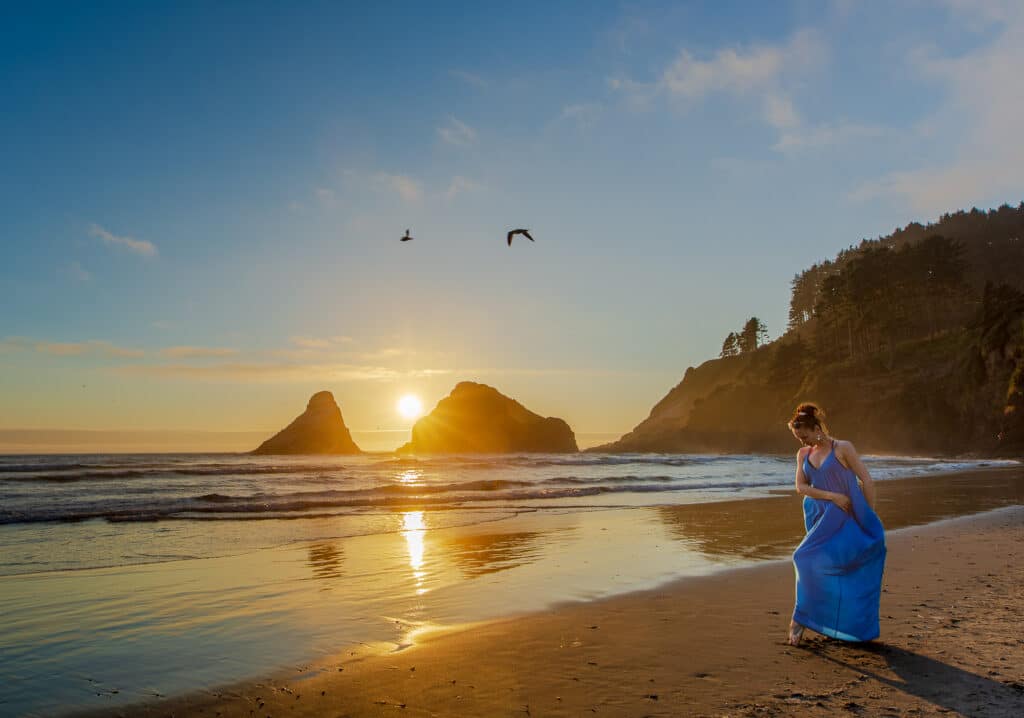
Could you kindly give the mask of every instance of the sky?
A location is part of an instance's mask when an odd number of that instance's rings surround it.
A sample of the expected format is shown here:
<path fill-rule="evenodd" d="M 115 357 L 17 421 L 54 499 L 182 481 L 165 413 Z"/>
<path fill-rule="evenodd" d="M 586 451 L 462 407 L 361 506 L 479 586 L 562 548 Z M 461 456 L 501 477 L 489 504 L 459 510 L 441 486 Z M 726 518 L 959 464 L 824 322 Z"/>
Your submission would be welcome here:
<path fill-rule="evenodd" d="M 402 430 L 412 423 L 395 411 L 399 396 L 416 394 L 429 409 L 463 379 L 490 384 L 541 415 L 562 417 L 578 432 L 628 432 L 693 367 L 717 356 L 726 335 L 757 315 L 775 338 L 785 330 L 792 276 L 854 243 L 961 208 L 988 208 L 1024 200 L 1024 146 L 1018 135 L 1024 108 L 1024 10 L 1020 3 L 973 1 L 795 2 L 241 3 L 34 3 L 0 10 L 0 428 L 275 432 L 301 413 L 313 392 L 330 389 L 355 431 Z M 536 243 L 519 238 L 507 247 L 505 231 L 529 227 Z"/>

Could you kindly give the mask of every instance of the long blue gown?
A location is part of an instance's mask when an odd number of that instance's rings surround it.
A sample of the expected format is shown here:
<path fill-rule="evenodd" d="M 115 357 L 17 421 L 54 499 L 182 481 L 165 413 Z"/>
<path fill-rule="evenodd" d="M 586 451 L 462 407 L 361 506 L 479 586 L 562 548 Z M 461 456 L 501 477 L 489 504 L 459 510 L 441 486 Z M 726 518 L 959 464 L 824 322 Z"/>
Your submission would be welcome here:
<path fill-rule="evenodd" d="M 804 497 L 803 508 L 807 534 L 793 555 L 796 578 L 796 602 L 793 619 L 798 623 L 830 637 L 848 641 L 867 641 L 879 636 L 879 604 L 886 549 L 883 525 L 861 491 L 855 473 L 836 458 L 833 443 L 831 451 L 817 470 L 805 456 L 802 469 L 814 488 L 848 495 L 852 502 L 852 513 L 848 514 L 831 501 Z"/>

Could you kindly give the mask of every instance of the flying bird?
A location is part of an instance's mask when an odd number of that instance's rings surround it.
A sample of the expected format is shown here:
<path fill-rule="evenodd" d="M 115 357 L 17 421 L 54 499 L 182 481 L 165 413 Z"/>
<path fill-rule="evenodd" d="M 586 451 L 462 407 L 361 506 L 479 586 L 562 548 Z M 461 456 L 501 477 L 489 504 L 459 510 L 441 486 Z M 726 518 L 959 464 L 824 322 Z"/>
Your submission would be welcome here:
<path fill-rule="evenodd" d="M 511 246 L 513 236 L 517 234 L 521 234 L 531 241 L 535 241 L 530 234 L 528 229 L 515 229 L 507 232 L 507 240 L 508 246 Z"/>
<path fill-rule="evenodd" d="M 400 241 L 405 242 L 414 239 L 410 234 L 410 230 L 408 228 L 404 236 L 400 238 Z"/>

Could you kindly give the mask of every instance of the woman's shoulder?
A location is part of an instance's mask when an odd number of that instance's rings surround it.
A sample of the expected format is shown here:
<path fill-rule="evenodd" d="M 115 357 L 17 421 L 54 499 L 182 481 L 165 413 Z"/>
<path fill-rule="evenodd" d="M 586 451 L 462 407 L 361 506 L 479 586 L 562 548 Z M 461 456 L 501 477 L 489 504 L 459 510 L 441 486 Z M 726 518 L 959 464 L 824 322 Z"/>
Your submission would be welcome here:
<path fill-rule="evenodd" d="M 852 442 L 847 440 L 835 439 L 833 449 L 836 456 L 845 466 L 849 467 L 850 463 L 858 457 L 857 451 Z"/>

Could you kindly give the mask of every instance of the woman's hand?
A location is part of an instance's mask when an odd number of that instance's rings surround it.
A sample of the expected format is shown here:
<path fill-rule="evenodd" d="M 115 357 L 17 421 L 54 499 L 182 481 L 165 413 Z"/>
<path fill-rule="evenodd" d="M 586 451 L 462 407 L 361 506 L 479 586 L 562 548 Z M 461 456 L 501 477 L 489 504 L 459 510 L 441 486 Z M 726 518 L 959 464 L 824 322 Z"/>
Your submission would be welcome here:
<path fill-rule="evenodd" d="M 852 512 L 852 501 L 850 497 L 841 493 L 834 493 L 830 499 L 835 504 L 841 509 L 848 514 Z"/>

